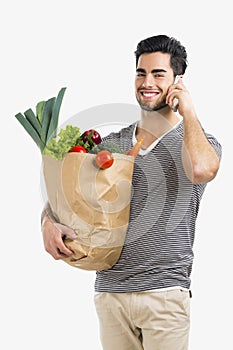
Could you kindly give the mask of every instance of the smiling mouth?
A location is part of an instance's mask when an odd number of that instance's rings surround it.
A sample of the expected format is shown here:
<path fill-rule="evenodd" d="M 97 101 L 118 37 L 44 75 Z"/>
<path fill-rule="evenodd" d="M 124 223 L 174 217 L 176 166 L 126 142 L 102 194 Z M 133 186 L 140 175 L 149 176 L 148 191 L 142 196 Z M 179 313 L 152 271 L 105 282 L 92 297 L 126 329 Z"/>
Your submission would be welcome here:
<path fill-rule="evenodd" d="M 160 93 L 153 91 L 142 91 L 140 92 L 143 97 L 147 99 L 150 99 L 155 97 Z"/>

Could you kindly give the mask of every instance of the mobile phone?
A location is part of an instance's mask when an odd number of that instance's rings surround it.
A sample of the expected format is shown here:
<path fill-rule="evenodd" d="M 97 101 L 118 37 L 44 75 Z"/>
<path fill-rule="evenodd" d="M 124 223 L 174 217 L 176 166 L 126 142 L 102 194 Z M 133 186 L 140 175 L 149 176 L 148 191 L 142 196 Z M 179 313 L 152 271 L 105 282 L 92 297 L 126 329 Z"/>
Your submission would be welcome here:
<path fill-rule="evenodd" d="M 170 108 L 175 112 L 177 112 L 178 108 L 178 99 L 176 98 L 174 98 L 173 102 L 173 106 Z M 179 81 L 180 77 L 181 76 L 177 75 L 175 77 L 174 84 L 175 84 Z"/>

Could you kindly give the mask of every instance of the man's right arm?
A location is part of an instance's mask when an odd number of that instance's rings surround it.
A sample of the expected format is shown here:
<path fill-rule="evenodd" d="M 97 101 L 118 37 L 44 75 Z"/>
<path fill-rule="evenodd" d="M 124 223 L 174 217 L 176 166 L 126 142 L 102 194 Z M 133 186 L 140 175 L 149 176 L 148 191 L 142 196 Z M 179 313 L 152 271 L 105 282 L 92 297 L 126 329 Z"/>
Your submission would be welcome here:
<path fill-rule="evenodd" d="M 45 250 L 55 259 L 57 260 L 72 256 L 73 252 L 65 246 L 64 242 L 64 238 L 67 237 L 74 239 L 77 237 L 76 233 L 70 228 L 57 222 L 54 217 L 50 208 L 49 203 L 46 203 L 41 215 L 41 229 L 42 231 Z"/>

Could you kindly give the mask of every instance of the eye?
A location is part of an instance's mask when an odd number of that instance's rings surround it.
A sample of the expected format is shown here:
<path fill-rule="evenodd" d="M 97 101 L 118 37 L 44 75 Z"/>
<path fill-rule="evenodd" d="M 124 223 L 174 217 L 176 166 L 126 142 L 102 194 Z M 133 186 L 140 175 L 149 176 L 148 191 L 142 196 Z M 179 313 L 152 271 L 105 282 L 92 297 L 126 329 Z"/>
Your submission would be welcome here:
<path fill-rule="evenodd" d="M 165 76 L 159 73 L 155 73 L 154 76 L 156 78 L 163 78 Z"/>
<path fill-rule="evenodd" d="M 138 77 L 143 77 L 147 74 L 140 72 L 135 75 Z"/>

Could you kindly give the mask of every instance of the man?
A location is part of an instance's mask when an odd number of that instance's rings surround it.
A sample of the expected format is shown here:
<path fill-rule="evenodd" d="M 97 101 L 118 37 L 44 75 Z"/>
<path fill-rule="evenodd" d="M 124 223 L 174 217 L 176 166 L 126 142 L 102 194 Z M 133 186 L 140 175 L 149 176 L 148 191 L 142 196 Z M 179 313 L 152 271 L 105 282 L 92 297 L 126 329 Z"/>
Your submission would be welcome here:
<path fill-rule="evenodd" d="M 105 139 L 116 143 L 125 151 L 129 150 L 138 140 L 143 139 L 142 148 L 135 161 L 129 225 L 124 246 L 119 260 L 110 270 L 97 271 L 95 287 L 95 303 L 100 325 L 100 335 L 104 350 L 183 350 L 188 349 L 188 342 L 190 318 L 190 277 L 193 261 L 193 246 L 195 231 L 195 224 L 201 199 L 207 183 L 215 177 L 218 171 L 221 154 L 221 146 L 215 138 L 204 131 L 197 117 L 190 95 L 182 81 L 187 65 L 187 54 L 185 48 L 175 39 L 162 34 L 141 41 L 136 48 L 136 74 L 135 85 L 136 97 L 141 109 L 141 120 L 118 132 L 109 134 Z M 72 255 L 71 251 L 65 247 L 61 237 L 65 235 L 74 236 L 74 232 L 70 229 L 54 222 L 48 211 L 49 207 L 44 211 L 42 228 L 46 250 L 56 259 Z"/>

